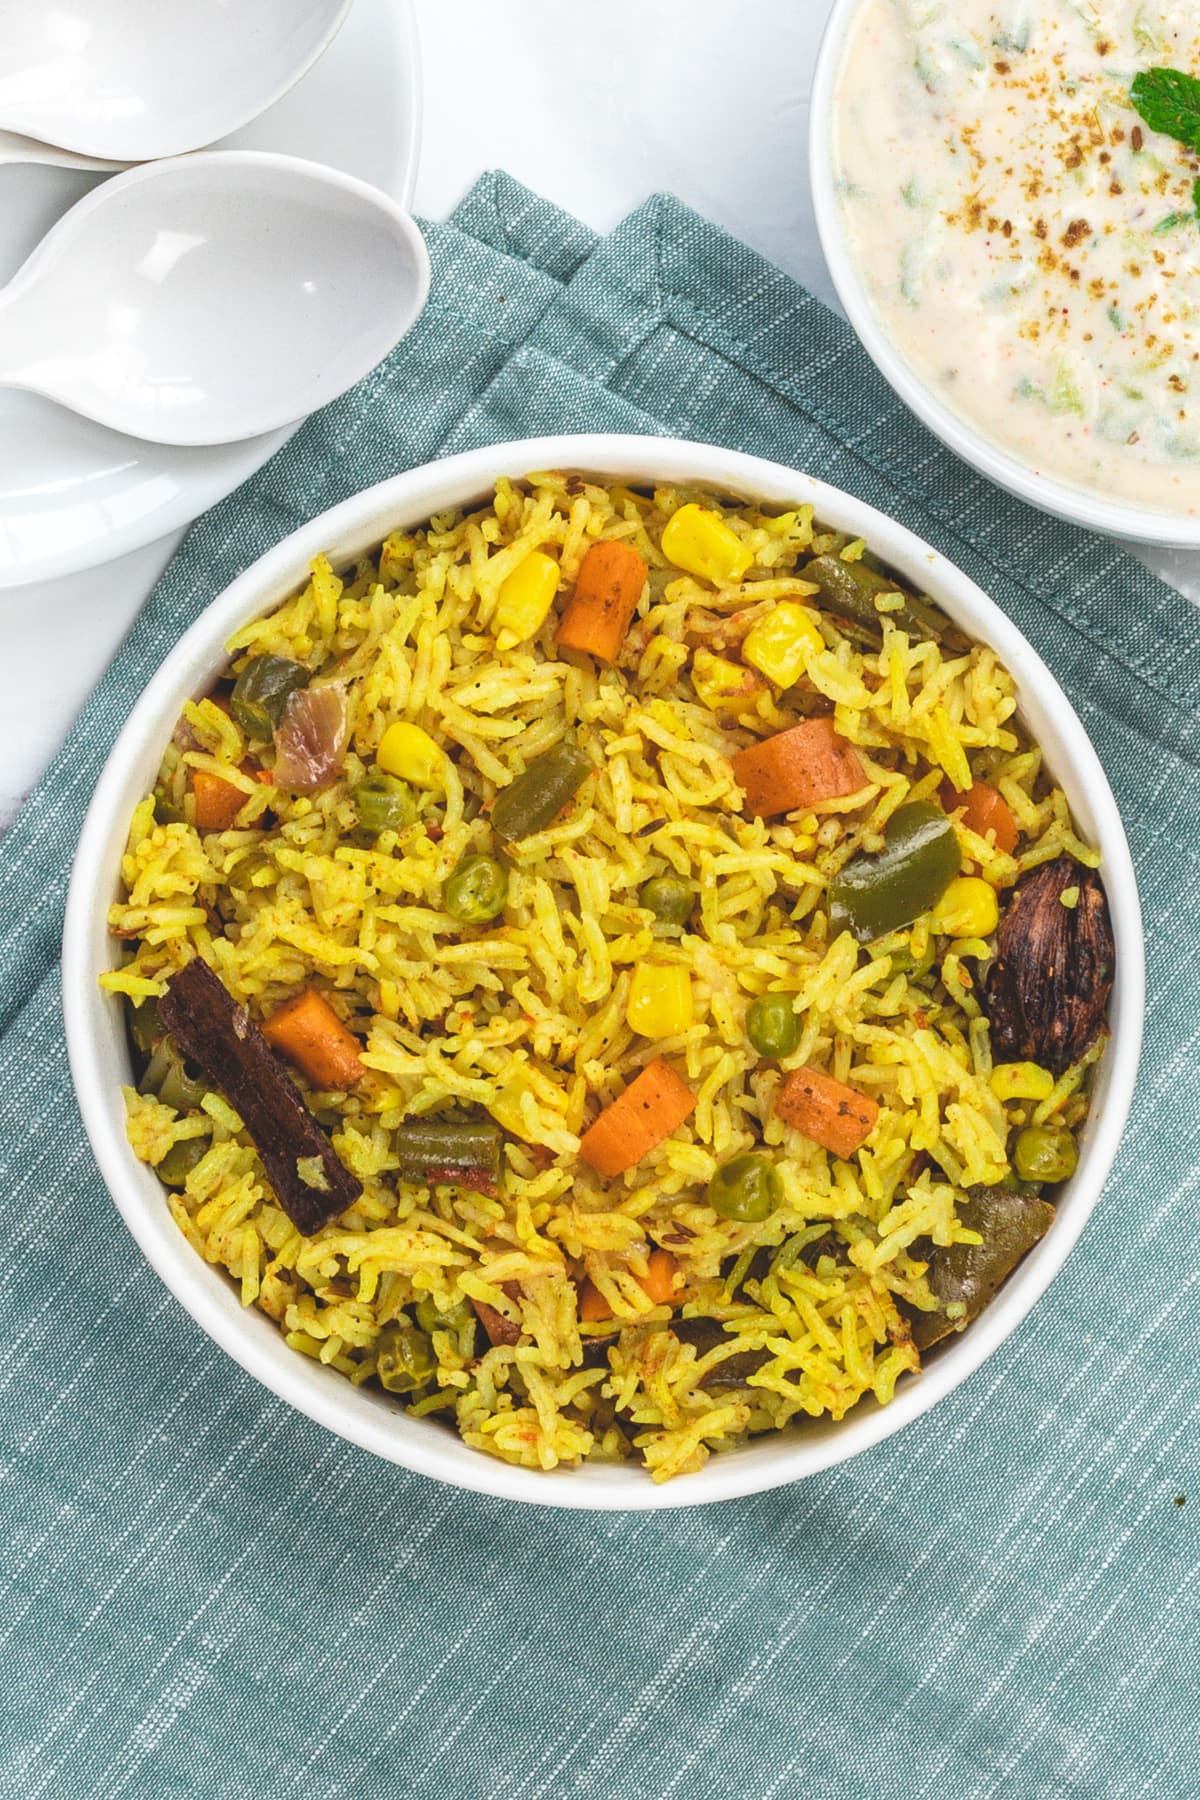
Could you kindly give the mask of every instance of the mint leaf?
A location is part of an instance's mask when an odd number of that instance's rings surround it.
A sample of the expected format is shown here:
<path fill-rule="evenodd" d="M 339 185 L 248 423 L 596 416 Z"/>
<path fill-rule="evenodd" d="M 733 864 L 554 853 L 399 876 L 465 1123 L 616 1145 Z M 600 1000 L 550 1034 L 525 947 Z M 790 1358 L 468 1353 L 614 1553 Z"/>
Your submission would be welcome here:
<path fill-rule="evenodd" d="M 1173 138 L 1194 152 L 1200 153 L 1200 80 L 1182 71 L 1166 67 L 1157 67 L 1137 74 L 1131 86 L 1131 98 L 1141 117 L 1152 130 Z"/>

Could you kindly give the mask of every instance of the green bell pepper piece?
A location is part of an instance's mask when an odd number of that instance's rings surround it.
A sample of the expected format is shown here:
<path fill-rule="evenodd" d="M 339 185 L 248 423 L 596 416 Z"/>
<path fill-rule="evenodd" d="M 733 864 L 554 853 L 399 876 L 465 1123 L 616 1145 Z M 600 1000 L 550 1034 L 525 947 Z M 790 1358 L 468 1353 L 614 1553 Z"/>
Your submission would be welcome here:
<path fill-rule="evenodd" d="M 885 848 L 879 855 L 854 857 L 830 883 L 827 899 L 831 935 L 847 930 L 863 945 L 911 923 L 934 906 L 961 868 L 961 851 L 952 823 L 938 806 L 921 800 L 900 807 L 885 827 Z"/>
<path fill-rule="evenodd" d="M 910 1315 L 913 1339 L 921 1352 L 973 1321 L 992 1300 L 1017 1265 L 1052 1226 L 1056 1209 L 1045 1201 L 1006 1189 L 972 1190 L 957 1202 L 959 1220 L 984 1239 L 978 1246 L 961 1243 L 941 1247 L 919 1241 L 913 1250 L 929 1262 L 927 1282 L 939 1308 L 932 1312 L 916 1312 Z M 948 1318 L 944 1309 L 952 1303 L 963 1310 Z"/>

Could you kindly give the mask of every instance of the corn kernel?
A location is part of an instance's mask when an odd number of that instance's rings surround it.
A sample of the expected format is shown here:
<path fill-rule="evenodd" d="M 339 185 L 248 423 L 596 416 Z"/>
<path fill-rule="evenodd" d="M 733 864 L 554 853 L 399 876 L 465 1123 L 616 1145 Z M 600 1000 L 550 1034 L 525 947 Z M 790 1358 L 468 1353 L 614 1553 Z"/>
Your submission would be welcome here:
<path fill-rule="evenodd" d="M 501 584 L 493 617 L 497 648 L 502 652 L 533 636 L 542 626 L 550 609 L 559 585 L 561 571 L 557 561 L 542 551 L 533 551 L 523 558 Z"/>
<path fill-rule="evenodd" d="M 1014 1062 L 994 1066 L 990 1079 L 991 1090 L 1000 1100 L 1025 1099 L 1039 1101 L 1049 1097 L 1055 1085 L 1055 1078 L 1050 1071 L 1032 1062 Z"/>
<path fill-rule="evenodd" d="M 670 1037 L 687 1029 L 692 1024 L 693 1014 L 691 978 L 687 970 L 677 965 L 640 964 L 635 969 L 626 1008 L 626 1018 L 631 1029 L 643 1036 L 654 1039 Z"/>
<path fill-rule="evenodd" d="M 717 514 L 694 503 L 688 503 L 675 512 L 663 531 L 661 543 L 664 555 L 676 566 L 697 577 L 718 584 L 740 581 L 753 562 L 753 553 Z"/>
<path fill-rule="evenodd" d="M 986 938 L 998 928 L 999 908 L 995 889 L 981 877 L 961 876 L 951 882 L 931 912 L 934 931 L 955 938 Z"/>
<path fill-rule="evenodd" d="M 386 730 L 376 753 L 376 764 L 388 773 L 428 789 L 441 790 L 444 784 L 444 753 L 423 729 L 407 721 L 392 723 Z"/>
<path fill-rule="evenodd" d="M 692 681 L 697 696 L 712 712 L 737 714 L 752 708 L 756 694 L 765 691 L 765 683 L 754 671 L 700 648 L 695 652 L 692 661 Z"/>
<path fill-rule="evenodd" d="M 810 609 L 791 602 L 782 602 L 753 626 L 743 642 L 742 652 L 744 659 L 780 688 L 790 688 L 805 671 L 807 656 L 821 652 L 826 646 Z"/>

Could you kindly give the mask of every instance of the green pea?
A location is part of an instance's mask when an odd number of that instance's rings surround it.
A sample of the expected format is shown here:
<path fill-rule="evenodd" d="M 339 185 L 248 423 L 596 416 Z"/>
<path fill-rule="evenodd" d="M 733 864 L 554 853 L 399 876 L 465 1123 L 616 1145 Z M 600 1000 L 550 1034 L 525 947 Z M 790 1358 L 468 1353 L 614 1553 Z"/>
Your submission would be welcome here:
<path fill-rule="evenodd" d="M 418 809 L 409 785 L 401 779 L 378 770 L 356 785 L 352 795 L 358 812 L 360 829 L 373 838 L 388 830 L 400 832 L 415 821 Z"/>
<path fill-rule="evenodd" d="M 1013 1146 L 1012 1163 L 1021 1181 L 1057 1184 L 1067 1180 L 1076 1169 L 1078 1157 L 1075 1142 L 1070 1132 L 1062 1128 L 1033 1126 L 1020 1131 Z"/>
<path fill-rule="evenodd" d="M 431 1297 L 427 1295 L 417 1302 L 414 1310 L 418 1325 L 425 1333 L 432 1334 L 436 1329 L 457 1335 L 465 1324 L 475 1316 L 468 1304 L 462 1301 L 445 1313 L 439 1310 Z"/>
<path fill-rule="evenodd" d="M 800 1042 L 801 1024 L 794 1010 L 792 997 L 786 993 L 776 992 L 761 996 L 749 1006 L 746 1017 L 746 1032 L 750 1043 L 761 1057 L 784 1058 L 792 1054 Z"/>
<path fill-rule="evenodd" d="M 376 1368 L 381 1385 L 390 1393 L 405 1394 L 416 1392 L 428 1383 L 436 1371 L 436 1362 L 429 1336 L 405 1321 L 393 1321 L 385 1325 L 380 1332 L 376 1344 Z"/>
<path fill-rule="evenodd" d="M 688 921 L 695 903 L 695 890 L 692 883 L 672 875 L 663 875 L 648 880 L 639 891 L 639 904 L 652 912 L 657 922 L 664 925 L 681 926 Z"/>
<path fill-rule="evenodd" d="M 782 1191 L 778 1174 L 770 1159 L 764 1156 L 748 1153 L 734 1158 L 720 1168 L 709 1183 L 706 1195 L 709 1206 L 722 1217 L 741 1222 L 759 1222 L 766 1219 L 781 1203 Z"/>
<path fill-rule="evenodd" d="M 443 887 L 443 908 L 462 923 L 475 925 L 489 922 L 501 913 L 506 902 L 508 879 L 506 869 L 495 859 L 482 854 L 468 854 L 461 859 Z"/>
<path fill-rule="evenodd" d="M 234 686 L 230 704 L 233 717 L 252 740 L 269 741 L 281 720 L 290 695 L 309 684 L 310 672 L 303 664 L 268 654 L 255 657 L 245 665 Z"/>
<path fill-rule="evenodd" d="M 183 1189 L 188 1174 L 200 1161 L 209 1148 L 209 1139 L 206 1135 L 176 1141 L 155 1167 L 155 1172 L 166 1186 L 177 1189 Z"/>

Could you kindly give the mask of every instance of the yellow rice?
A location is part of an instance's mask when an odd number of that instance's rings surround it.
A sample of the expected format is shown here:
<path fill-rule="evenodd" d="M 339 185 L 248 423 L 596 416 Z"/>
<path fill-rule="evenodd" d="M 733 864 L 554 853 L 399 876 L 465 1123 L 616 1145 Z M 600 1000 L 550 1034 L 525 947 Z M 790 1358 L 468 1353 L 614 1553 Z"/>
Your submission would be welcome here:
<path fill-rule="evenodd" d="M 290 1346 L 360 1382 L 373 1378 L 379 1329 L 426 1295 L 444 1312 L 482 1301 L 521 1326 L 520 1343 L 489 1348 L 471 1324 L 433 1333 L 438 1378 L 413 1410 L 438 1416 L 480 1450 L 531 1468 L 631 1458 L 662 1480 L 803 1416 L 840 1418 L 868 1395 L 883 1403 L 920 1362 L 902 1309 L 932 1306 L 920 1246 L 973 1240 L 955 1212 L 962 1190 L 1006 1179 L 1008 1132 L 1032 1113 L 991 1093 L 988 1030 L 973 992 L 989 946 L 938 939 L 941 979 L 919 987 L 906 973 L 928 923 L 863 950 L 847 934 L 828 942 L 823 888 L 852 853 L 881 848 L 883 823 L 901 805 L 981 770 L 1004 794 L 1023 834 L 1014 858 L 961 830 L 964 854 L 1003 893 L 1023 870 L 1065 851 L 1094 864 L 1015 716 L 1014 682 L 986 647 L 955 654 L 905 636 L 881 605 L 882 646 L 818 614 L 825 647 L 807 670 L 870 777 L 864 792 L 773 822 L 743 817 L 729 753 L 796 720 L 770 692 L 735 721 L 702 705 L 690 680 L 696 649 L 734 652 L 746 625 L 781 598 L 812 594 L 794 571 L 816 552 L 862 553 L 815 524 L 807 507 L 773 517 L 742 505 L 724 516 L 755 553 L 747 580 L 715 590 L 667 565 L 659 541 L 665 520 L 690 494 L 661 488 L 652 497 L 555 473 L 499 485 L 488 503 L 391 537 L 374 556 L 339 574 L 319 559 L 304 590 L 230 641 L 232 668 L 267 650 L 347 682 L 353 720 L 344 778 L 313 797 L 290 797 L 239 770 L 250 749 L 237 723 L 209 699 L 190 706 L 163 763 L 157 795 L 135 811 L 112 927 L 129 941 L 130 959 L 105 985 L 136 1000 L 161 993 L 166 977 L 198 953 L 257 1018 L 314 981 L 363 1042 L 368 1078 L 352 1095 L 311 1097 L 364 1193 L 351 1212 L 305 1240 L 277 1204 L 235 1112 L 216 1094 L 192 1117 L 129 1090 L 130 1142 L 153 1165 L 180 1139 L 210 1132 L 212 1145 L 168 1204 L 190 1243 L 278 1324 Z M 501 581 L 535 547 L 560 559 L 565 591 L 597 538 L 626 538 L 651 565 L 651 585 L 615 670 L 554 653 L 555 609 L 537 638 L 499 655 L 490 625 Z M 496 792 L 570 729 L 600 772 L 554 826 L 511 847 L 509 904 L 494 925 L 466 931 L 441 908 L 442 883 L 466 850 L 493 850 L 486 810 Z M 793 994 L 802 1040 L 782 1069 L 813 1063 L 872 1097 L 883 1108 L 868 1143 L 850 1160 L 836 1159 L 771 1116 L 781 1068 L 760 1061 L 745 1039 L 746 1006 L 767 989 Z M 585 1126 L 654 1056 L 666 1056 L 698 1096 L 692 1119 L 625 1176 L 605 1182 L 575 1154 Z M 403 1119 L 456 1107 L 486 1110 L 508 1136 L 500 1197 L 399 1183 L 392 1137 Z M 414 720 L 452 752 L 444 800 L 422 822 L 366 844 L 351 795 L 389 723 Z M 650 957 L 684 963 L 693 976 L 695 1023 L 665 1043 L 636 1037 L 624 1020 L 632 969 Z M 731 1156 L 762 1144 L 777 1157 L 784 1203 L 760 1225 L 718 1218 L 703 1198 L 707 1180 Z M 674 1314 L 724 1322 L 724 1339 L 702 1354 L 666 1329 L 672 1309 L 652 1304 L 638 1281 L 655 1246 L 674 1254 L 683 1278 Z M 690 934 L 657 936 L 637 891 L 662 872 L 692 879 L 701 902 Z M 201 836 L 194 828 L 189 776 L 215 771 L 247 794 L 237 828 Z M 739 1388 L 703 1387 L 720 1361 L 749 1348 L 766 1357 Z M 1042 1106 L 1073 1127 L 1087 1112 L 1086 1084 L 1078 1074 Z M 585 1274 L 608 1302 L 617 1324 L 580 1325 L 577 1292 Z"/>

